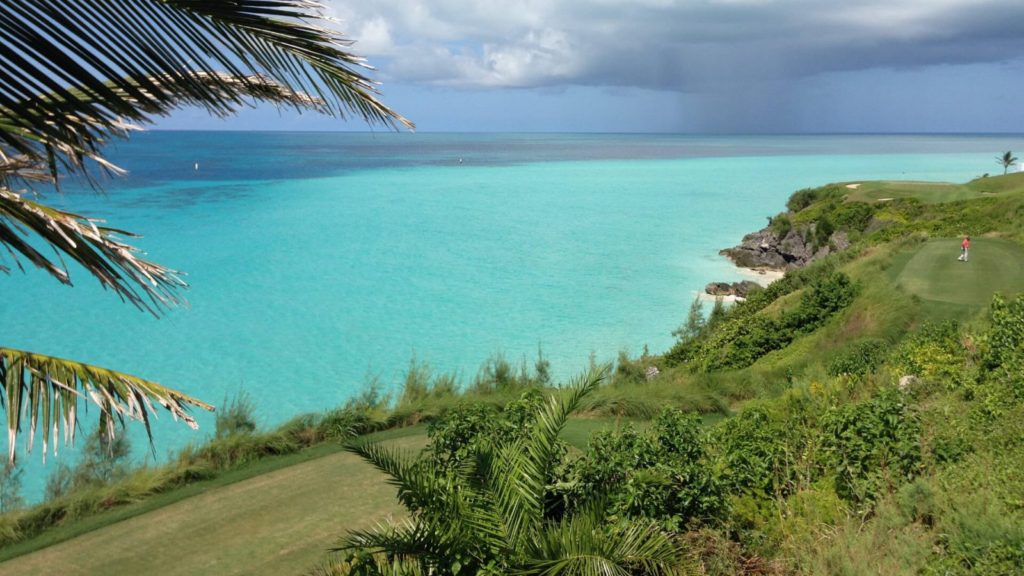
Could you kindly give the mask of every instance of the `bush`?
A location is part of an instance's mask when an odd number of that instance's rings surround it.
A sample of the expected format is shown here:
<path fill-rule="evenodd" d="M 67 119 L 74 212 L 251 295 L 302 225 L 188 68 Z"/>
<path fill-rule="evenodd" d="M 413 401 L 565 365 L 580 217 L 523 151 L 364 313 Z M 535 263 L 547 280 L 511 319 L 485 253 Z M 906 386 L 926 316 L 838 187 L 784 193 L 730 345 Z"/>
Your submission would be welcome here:
<path fill-rule="evenodd" d="M 254 417 L 255 405 L 248 393 L 244 390 L 240 390 L 236 396 L 229 401 L 226 396 L 221 408 L 216 412 L 215 423 L 215 438 L 222 438 L 237 434 L 251 434 L 256 431 L 257 425 Z"/>
<path fill-rule="evenodd" d="M 890 346 L 886 341 L 877 339 L 870 339 L 855 342 L 831 360 L 827 368 L 827 373 L 832 376 L 846 376 L 856 378 L 861 378 L 875 371 L 884 362 Z"/>
<path fill-rule="evenodd" d="M 758 497 L 765 496 L 781 495 L 789 483 L 789 470 L 785 470 L 788 450 L 786 428 L 781 424 L 774 422 L 766 409 L 761 407 L 753 407 L 744 410 L 736 416 L 724 421 L 716 427 L 712 435 L 713 445 L 721 460 L 723 481 L 732 493 L 751 493 Z"/>
<path fill-rule="evenodd" d="M 543 402 L 543 396 L 537 388 L 521 393 L 518 399 L 509 402 L 500 408 L 492 404 L 480 402 L 460 404 L 442 414 L 428 425 L 427 433 L 430 440 L 428 451 L 436 463 L 448 466 L 455 466 L 477 452 L 482 443 L 499 443 L 526 433 L 533 424 L 533 418 Z"/>
<path fill-rule="evenodd" d="M 848 202 L 840 205 L 834 212 L 832 217 L 835 224 L 838 228 L 858 232 L 863 232 L 867 228 L 874 216 L 875 208 L 873 205 L 862 202 Z"/>
<path fill-rule="evenodd" d="M 1006 365 L 1015 364 L 1024 356 L 1024 295 L 1018 296 L 1008 304 L 1001 295 L 995 295 L 990 308 L 990 315 L 992 326 L 984 341 L 983 366 L 986 371 L 992 372 Z"/>
<path fill-rule="evenodd" d="M 815 201 L 818 194 L 818 189 L 807 188 L 796 191 L 791 195 L 786 204 L 787 209 L 792 212 L 798 212 L 809 206 Z"/>
<path fill-rule="evenodd" d="M 843 500 L 868 507 L 883 494 L 891 494 L 903 483 L 914 478 L 921 471 L 921 428 L 920 415 L 910 406 L 908 395 L 896 389 L 885 389 L 869 401 L 830 409 L 823 419 L 824 445 L 833 470 L 836 475 L 836 492 Z"/>
<path fill-rule="evenodd" d="M 726 507 L 725 486 L 716 475 L 706 452 L 706 439 L 697 416 L 672 409 L 663 411 L 648 432 L 640 432 L 629 426 L 621 431 L 599 432 L 593 436 L 587 454 L 572 464 L 567 472 L 569 484 L 572 488 L 569 498 L 573 505 L 582 506 L 596 498 L 608 497 L 608 514 L 633 518 L 646 518 L 658 521 L 666 530 L 677 532 L 686 527 L 719 520 Z"/>
<path fill-rule="evenodd" d="M 942 323 L 927 323 L 916 332 L 905 339 L 896 350 L 889 361 L 895 371 L 901 375 L 914 375 L 930 381 L 941 381 L 951 384 L 958 383 L 965 365 L 967 350 L 963 344 L 959 325 L 955 322 L 950 321 Z"/>
<path fill-rule="evenodd" d="M 782 239 L 788 235 L 792 228 L 792 221 L 786 214 L 779 214 L 771 219 L 769 225 L 769 229 L 775 234 L 777 238 Z"/>
<path fill-rule="evenodd" d="M 838 186 L 833 184 L 817 188 L 811 188 L 803 189 L 793 193 L 787 201 L 786 206 L 788 210 L 795 213 L 803 210 L 820 201 L 841 199 L 846 195 L 845 190 Z"/>

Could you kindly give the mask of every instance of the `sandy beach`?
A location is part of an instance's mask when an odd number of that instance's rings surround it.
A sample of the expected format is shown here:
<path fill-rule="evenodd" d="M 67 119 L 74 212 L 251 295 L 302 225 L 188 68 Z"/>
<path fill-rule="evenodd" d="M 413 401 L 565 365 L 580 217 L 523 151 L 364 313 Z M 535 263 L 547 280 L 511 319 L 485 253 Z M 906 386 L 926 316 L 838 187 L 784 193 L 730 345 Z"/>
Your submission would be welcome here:
<path fill-rule="evenodd" d="M 766 286 L 780 279 L 785 275 L 785 271 L 766 268 L 752 268 L 736 267 L 743 280 L 749 280 L 757 283 L 762 286 Z M 744 300 L 743 298 L 733 295 L 727 296 L 717 296 L 706 293 L 703 289 L 697 293 L 697 297 L 704 301 L 714 302 L 719 299 L 726 303 L 731 303 Z"/>

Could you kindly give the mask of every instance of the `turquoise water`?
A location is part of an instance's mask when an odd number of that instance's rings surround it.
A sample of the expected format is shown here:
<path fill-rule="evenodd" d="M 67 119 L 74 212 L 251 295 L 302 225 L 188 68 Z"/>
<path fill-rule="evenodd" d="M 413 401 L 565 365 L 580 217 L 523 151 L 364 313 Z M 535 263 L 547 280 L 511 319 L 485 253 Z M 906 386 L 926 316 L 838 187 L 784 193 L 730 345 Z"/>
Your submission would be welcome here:
<path fill-rule="evenodd" d="M 1003 150 L 1023 148 L 1024 136 L 917 136 L 720 137 L 603 135 L 478 135 L 210 133 L 145 133 L 111 151 L 115 161 L 132 171 L 127 178 L 109 182 L 103 197 L 72 186 L 51 201 L 145 235 L 139 242 L 155 260 L 187 272 L 189 304 L 158 320 L 125 304 L 74 269 L 72 290 L 34 270 L 5 277 L 7 289 L 0 307 L 5 345 L 105 365 L 164 383 L 216 404 L 243 388 L 256 400 L 259 421 L 270 426 L 297 414 L 334 407 L 362 388 L 369 375 L 396 386 L 413 357 L 469 381 L 486 358 L 498 352 L 514 362 L 535 357 L 539 345 L 560 379 L 580 371 L 592 353 L 598 360 L 612 360 L 619 351 L 665 351 L 695 294 L 710 280 L 735 280 L 741 274 L 716 252 L 763 225 L 795 189 L 831 182 L 873 179 L 966 180 L 998 169 L 994 157 Z M 212 434 L 213 416 L 198 414 L 202 429 L 195 433 L 161 413 L 155 434 L 158 455 Z M 27 461 L 26 493 L 37 499 L 46 473 L 37 449 Z M 142 427 L 131 427 L 140 459 L 146 448 Z"/>

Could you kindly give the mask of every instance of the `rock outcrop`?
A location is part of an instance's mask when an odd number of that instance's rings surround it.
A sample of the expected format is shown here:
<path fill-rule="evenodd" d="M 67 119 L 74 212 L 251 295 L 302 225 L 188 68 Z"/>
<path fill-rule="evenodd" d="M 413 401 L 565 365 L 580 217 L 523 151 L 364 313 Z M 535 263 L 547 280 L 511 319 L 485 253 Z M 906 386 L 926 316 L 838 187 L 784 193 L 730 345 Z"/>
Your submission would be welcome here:
<path fill-rule="evenodd" d="M 706 285 L 705 292 L 710 295 L 717 296 L 733 296 L 741 298 L 746 298 L 750 292 L 762 288 L 758 283 L 748 280 L 730 283 L 724 282 L 713 282 Z"/>
<path fill-rule="evenodd" d="M 779 270 L 802 267 L 810 262 L 834 252 L 846 249 L 850 244 L 845 231 L 836 231 L 816 251 L 814 248 L 815 224 L 793 226 L 781 237 L 769 227 L 746 235 L 738 246 L 721 250 L 720 254 L 727 256 L 738 266 L 748 268 L 765 268 Z"/>

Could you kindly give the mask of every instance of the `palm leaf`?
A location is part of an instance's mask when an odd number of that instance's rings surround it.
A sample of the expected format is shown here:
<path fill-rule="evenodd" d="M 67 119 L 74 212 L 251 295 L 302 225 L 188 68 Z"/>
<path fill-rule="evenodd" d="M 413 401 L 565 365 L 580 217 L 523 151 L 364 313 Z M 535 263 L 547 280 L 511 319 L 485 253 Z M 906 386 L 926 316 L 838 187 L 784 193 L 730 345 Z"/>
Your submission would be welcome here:
<path fill-rule="evenodd" d="M 28 450 L 31 450 L 38 430 L 42 438 L 44 458 L 51 437 L 55 454 L 59 438 L 63 435 L 64 443 L 73 443 L 78 421 L 77 407 L 79 399 L 84 396 L 97 405 L 106 424 L 106 435 L 113 439 L 115 419 L 123 425 L 126 418 L 142 421 L 151 437 L 150 417 L 155 411 L 154 403 L 163 406 L 176 419 L 181 419 L 193 428 L 197 428 L 196 420 L 188 413 L 189 405 L 211 410 L 212 406 L 151 381 L 100 367 L 49 356 L 0 347 L 0 381 L 5 386 L 0 403 L 6 410 L 10 461 L 14 462 L 16 445 L 15 440 L 27 420 L 29 428 Z"/>
<path fill-rule="evenodd" d="M 177 272 L 139 257 L 139 250 L 119 239 L 134 234 L 100 225 L 102 221 L 59 210 L 28 199 L 0 186 L 0 242 L 17 261 L 18 254 L 66 284 L 71 284 L 69 273 L 63 263 L 43 254 L 24 238 L 31 230 L 57 251 L 70 257 L 98 279 L 105 288 L 110 288 L 122 298 L 141 308 L 156 314 L 164 306 L 179 302 L 176 290 L 187 286 Z"/>
<path fill-rule="evenodd" d="M 509 539 L 517 543 L 529 538 L 537 529 L 543 518 L 546 483 L 558 459 L 557 443 L 559 435 L 571 413 L 578 409 L 583 399 L 599 387 L 607 372 L 607 366 L 592 371 L 572 382 L 565 393 L 553 396 L 537 415 L 532 432 L 525 437 L 502 447 L 491 472 L 491 481 L 502 520 Z"/>
<path fill-rule="evenodd" d="M 355 116 L 373 124 L 413 126 L 410 122 L 379 102 L 374 83 L 360 71 L 369 68 L 348 49 L 350 42 L 327 26 L 320 4 L 305 0 L 7 0 L 0 4 L 0 42 L 6 47 L 0 54 L 0 144 L 17 153 L 48 161 L 55 176 L 58 163 L 71 171 L 81 171 L 84 158 L 99 158 L 99 148 L 110 134 L 122 134 L 125 121 L 146 122 L 185 103 L 201 106 L 214 115 L 227 115 L 250 100 L 261 77 L 320 100 L 320 111 L 340 117 Z"/>
<path fill-rule="evenodd" d="M 447 495 L 446 484 L 450 484 L 447 479 L 424 468 L 414 455 L 398 448 L 392 448 L 379 443 L 358 442 L 347 445 L 347 450 L 359 456 L 379 470 L 388 475 L 388 482 L 397 488 L 399 501 L 413 513 L 423 509 L 438 505 Z"/>
<path fill-rule="evenodd" d="M 41 253 L 22 237 L 30 231 L 39 236 L 58 252 L 70 256 L 108 288 L 136 306 L 156 314 L 164 307 L 180 302 L 175 291 L 187 286 L 175 271 L 137 257 L 138 250 L 118 239 L 117 235 L 134 237 L 129 233 L 97 225 L 102 221 L 58 210 L 28 199 L 4 186 L 15 182 L 42 181 L 51 179 L 45 161 L 25 155 L 3 158 L 0 152 L 0 244 L 4 244 L 12 254 L 18 254 L 66 284 L 72 283 L 66 267 Z M 292 90 L 268 78 L 234 78 L 224 74 L 202 74 L 189 80 L 208 84 L 212 92 L 227 86 L 266 101 L 281 102 L 321 111 L 324 102 Z M 127 100 L 134 101 L 133 93 L 146 93 L 147 87 L 132 79 L 123 79 L 120 83 L 107 82 L 111 90 Z M 181 80 L 174 76 L 146 79 L 146 85 L 161 87 Z M 70 90 L 69 94 L 84 101 L 93 95 L 81 90 Z M 121 85 L 135 85 L 136 89 L 129 93 Z"/>
<path fill-rule="evenodd" d="M 337 547 L 330 549 L 334 551 L 361 549 L 374 553 L 384 553 L 390 558 L 406 559 L 428 557 L 438 558 L 443 547 L 438 541 L 433 533 L 417 521 L 406 519 L 399 522 L 381 523 L 369 530 L 354 530 L 348 533 Z"/>
<path fill-rule="evenodd" d="M 528 557 L 519 573 L 534 576 L 594 576 L 643 574 L 655 576 L 674 576 L 696 571 L 688 568 L 688 561 L 684 549 L 665 534 L 652 522 L 635 521 L 624 527 L 607 526 L 595 507 L 558 523 L 550 523 L 533 534 L 528 549 Z"/>

